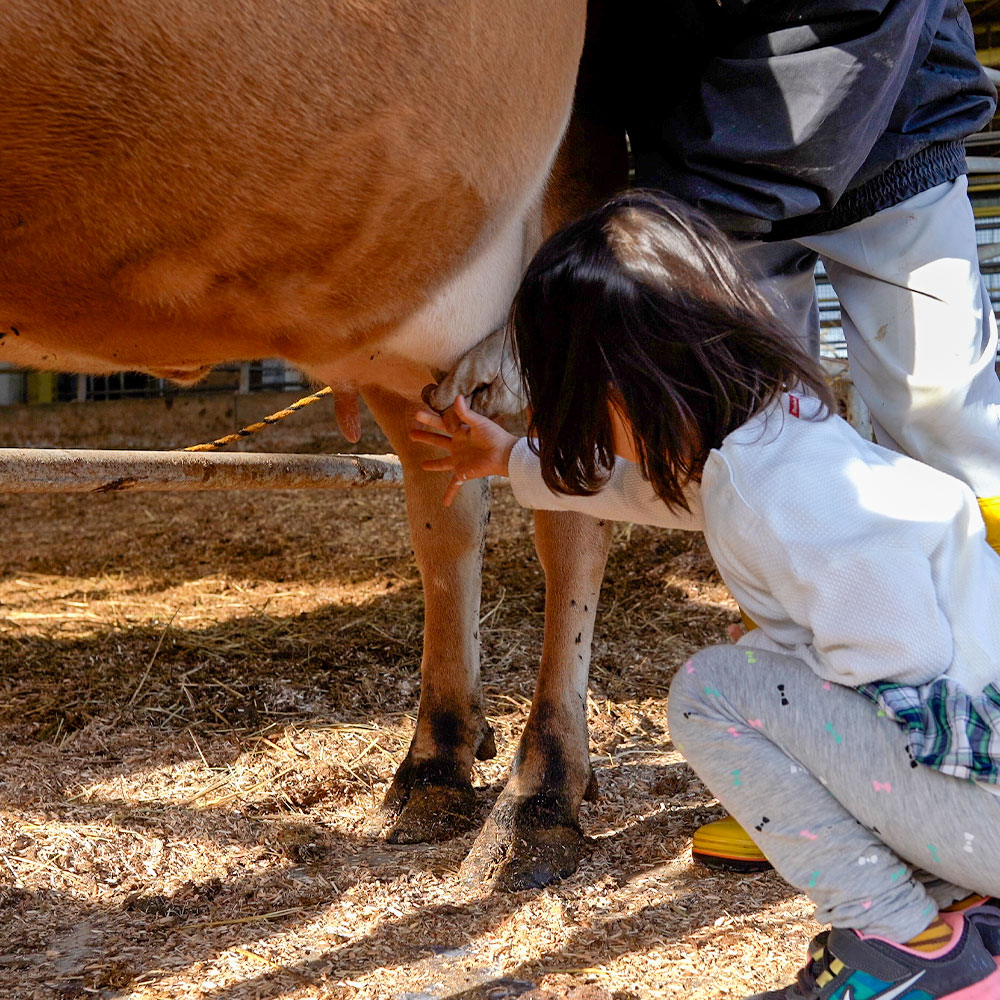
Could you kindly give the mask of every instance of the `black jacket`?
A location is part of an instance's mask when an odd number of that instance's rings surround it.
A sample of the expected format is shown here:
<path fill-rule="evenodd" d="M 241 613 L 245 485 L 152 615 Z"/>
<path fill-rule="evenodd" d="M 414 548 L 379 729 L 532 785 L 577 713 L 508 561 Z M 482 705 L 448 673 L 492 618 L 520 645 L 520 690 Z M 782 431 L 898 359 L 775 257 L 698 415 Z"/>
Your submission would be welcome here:
<path fill-rule="evenodd" d="M 620 96 L 632 145 L 637 184 L 663 188 L 708 212 L 727 232 L 747 238 L 791 238 L 847 225 L 966 171 L 963 138 L 983 127 L 993 115 L 997 93 L 976 60 L 971 21 L 961 0 L 675 0 L 660 4 L 638 3 L 622 21 L 617 45 L 628 92 Z"/>

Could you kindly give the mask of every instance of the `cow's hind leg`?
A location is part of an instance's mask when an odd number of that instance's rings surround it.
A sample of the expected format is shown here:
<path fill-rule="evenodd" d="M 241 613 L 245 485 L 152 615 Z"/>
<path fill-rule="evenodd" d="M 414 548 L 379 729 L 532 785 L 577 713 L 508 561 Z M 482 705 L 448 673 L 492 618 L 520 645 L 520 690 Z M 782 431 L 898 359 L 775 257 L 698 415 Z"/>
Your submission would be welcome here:
<path fill-rule="evenodd" d="M 425 622 L 419 712 L 410 748 L 369 828 L 383 832 L 391 842 L 408 843 L 445 839 L 469 827 L 475 814 L 471 775 L 474 758 L 487 759 L 496 754 L 493 735 L 483 712 L 479 662 L 479 622 L 482 554 L 490 506 L 488 481 L 467 484 L 449 508 L 443 507 L 442 498 L 448 475 L 423 472 L 421 461 L 441 454 L 409 440 L 407 423 L 416 403 L 381 390 L 366 388 L 362 394 L 403 463 L 411 538 L 423 584 L 425 600 Z"/>
<path fill-rule="evenodd" d="M 575 872 L 587 844 L 577 820 L 582 799 L 596 797 L 597 787 L 590 762 L 586 712 L 586 699 L 592 637 L 598 598 L 610 541 L 610 525 L 582 515 L 540 511 L 536 513 L 536 547 L 545 572 L 546 590 L 544 645 L 536 691 L 509 780 L 463 866 L 463 874 L 470 881 L 508 891 L 539 887 Z"/>

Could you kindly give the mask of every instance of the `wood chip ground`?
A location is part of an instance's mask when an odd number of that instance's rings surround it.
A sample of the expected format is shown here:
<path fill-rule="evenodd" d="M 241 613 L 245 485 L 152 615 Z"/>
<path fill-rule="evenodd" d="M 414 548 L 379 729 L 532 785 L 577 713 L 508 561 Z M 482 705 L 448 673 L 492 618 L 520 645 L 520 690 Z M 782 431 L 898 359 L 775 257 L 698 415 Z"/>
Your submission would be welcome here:
<path fill-rule="evenodd" d="M 721 810 L 671 745 L 665 695 L 672 672 L 695 648 L 724 638 L 737 613 L 698 536 L 619 525 L 603 591 L 589 701 L 591 750 L 602 798 L 581 811 L 593 848 L 576 876 L 545 890 L 485 897 L 456 877 L 473 833 L 442 844 L 400 848 L 366 839 L 360 831 L 406 750 L 417 704 L 423 599 L 408 539 L 402 491 L 388 492 L 0 497 L 0 996 L 14 1000 L 97 997 L 145 1000 L 260 1000 L 324 998 L 599 1000 L 740 998 L 791 979 L 812 933 L 809 903 L 773 874 L 727 876 L 691 865 L 690 836 Z M 498 488 L 485 560 L 482 612 L 483 677 L 500 756 L 475 767 L 482 819 L 500 790 L 528 710 L 542 636 L 543 587 L 531 537 L 531 516 Z M 175 447 L 226 432 L 288 401 L 272 395 L 0 409 L 0 446 Z M 276 451 L 346 451 L 325 401 L 256 440 L 248 447 Z M 389 450 L 369 421 L 358 451 Z"/>

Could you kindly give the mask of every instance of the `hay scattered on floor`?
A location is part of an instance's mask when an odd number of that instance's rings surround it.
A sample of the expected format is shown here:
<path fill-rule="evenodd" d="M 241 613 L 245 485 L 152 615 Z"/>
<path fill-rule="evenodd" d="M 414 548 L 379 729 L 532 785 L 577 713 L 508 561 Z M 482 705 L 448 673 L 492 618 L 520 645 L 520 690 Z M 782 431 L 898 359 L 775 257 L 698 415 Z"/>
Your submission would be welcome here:
<path fill-rule="evenodd" d="M 721 811 L 669 742 L 665 693 L 675 667 L 698 646 L 720 640 L 736 612 L 698 537 L 619 526 L 603 594 L 587 713 L 602 798 L 582 811 L 594 848 L 577 875 L 548 890 L 482 898 L 456 878 L 473 834 L 436 846 L 395 847 L 363 838 L 360 825 L 382 795 L 409 741 L 418 694 L 422 603 L 400 492 L 0 498 L 5 541 L 0 571 L 0 995 L 15 998 L 259 998 L 453 996 L 488 978 L 534 984 L 554 996 L 602 997 L 739 998 L 792 977 L 810 932 L 809 904 L 773 875 L 728 877 L 691 866 L 691 833 Z M 486 559 L 483 605 L 484 680 L 500 755 L 475 767 L 483 817 L 499 792 L 529 706 L 541 641 L 543 594 L 526 512 L 498 490 Z M 75 411 L 76 444 L 99 446 L 110 423 L 132 448 L 182 444 L 165 408 L 96 404 L 50 412 L 56 421 Z M 274 450 L 341 449 L 329 411 L 288 426 L 256 445 Z M 28 433 L 58 437 L 59 430 L 18 419 L 0 427 L 0 444 L 23 444 Z M 369 425 L 358 450 L 386 450 Z"/>

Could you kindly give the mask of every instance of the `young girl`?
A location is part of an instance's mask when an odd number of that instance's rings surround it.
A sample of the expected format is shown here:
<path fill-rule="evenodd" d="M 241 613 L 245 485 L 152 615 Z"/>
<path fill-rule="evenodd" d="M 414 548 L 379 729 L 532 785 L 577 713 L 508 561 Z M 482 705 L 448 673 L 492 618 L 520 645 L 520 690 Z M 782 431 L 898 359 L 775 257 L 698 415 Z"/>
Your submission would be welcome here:
<path fill-rule="evenodd" d="M 1000 905 L 986 897 L 1000 894 L 1000 557 L 988 546 L 976 498 L 964 483 L 865 441 L 837 416 L 821 370 L 795 348 L 741 272 L 723 237 L 697 214 L 659 195 L 632 191 L 549 239 L 531 263 L 513 309 L 511 327 L 531 414 L 528 438 L 518 439 L 457 400 L 462 427 L 452 435 L 437 414 L 418 412 L 413 437 L 449 452 L 425 467 L 453 471 L 446 504 L 469 477 L 507 474 L 521 504 L 666 527 L 701 528 L 727 586 L 758 627 L 732 645 L 703 649 L 680 669 L 670 689 L 670 733 L 706 784 L 755 839 L 781 874 L 816 903 L 818 919 L 834 928 L 816 939 L 796 985 L 759 995 L 758 1000 L 992 1000 L 1000 999 Z"/>

